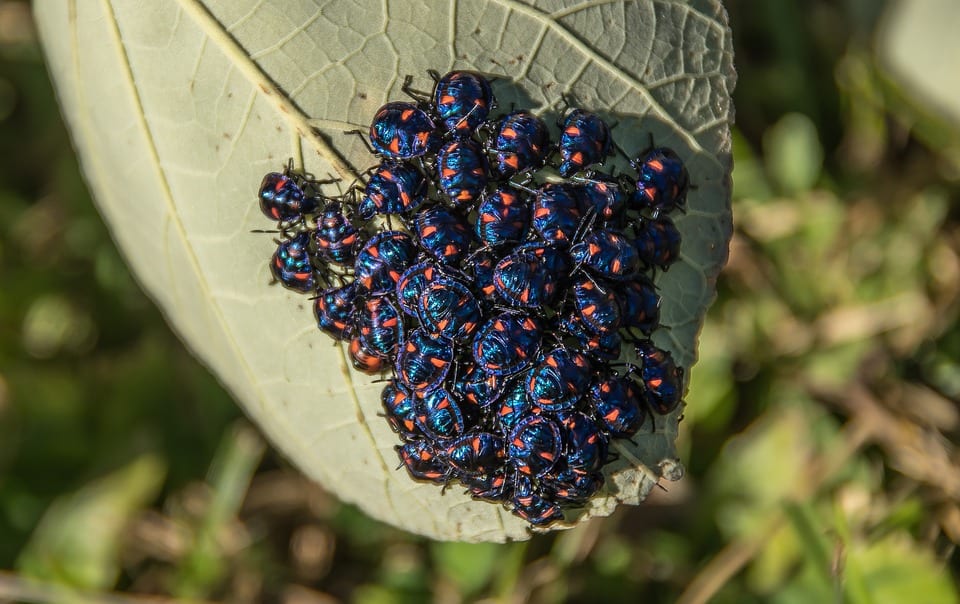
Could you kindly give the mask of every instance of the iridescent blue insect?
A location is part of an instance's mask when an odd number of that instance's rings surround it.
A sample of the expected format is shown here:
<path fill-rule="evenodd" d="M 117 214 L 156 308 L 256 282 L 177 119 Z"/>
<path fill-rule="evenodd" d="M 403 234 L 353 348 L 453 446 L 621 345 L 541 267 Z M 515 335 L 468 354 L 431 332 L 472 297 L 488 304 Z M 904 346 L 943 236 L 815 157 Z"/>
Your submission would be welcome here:
<path fill-rule="evenodd" d="M 470 337 L 475 330 L 481 317 L 480 307 L 470 291 L 465 285 L 450 278 L 441 278 L 426 286 L 418 301 L 418 312 L 423 328 L 434 336 L 455 340 Z"/>
<path fill-rule="evenodd" d="M 323 290 L 316 299 L 314 305 L 314 310 L 319 329 L 339 341 L 350 339 L 356 331 L 357 326 L 354 312 L 357 304 L 357 288 L 355 282 L 340 287 Z"/>
<path fill-rule="evenodd" d="M 441 205 L 436 205 L 418 214 L 415 223 L 415 227 L 421 247 L 442 263 L 449 265 L 458 265 L 466 255 L 473 239 L 470 226 L 465 217 L 458 212 Z"/>
<path fill-rule="evenodd" d="M 665 271 L 678 259 L 681 245 L 681 234 L 671 219 L 666 216 L 661 216 L 656 219 L 648 220 L 642 220 L 637 228 L 637 238 L 633 241 L 641 259 L 647 266 L 660 268 Z"/>
<path fill-rule="evenodd" d="M 496 289 L 493 281 L 494 277 L 494 272 L 497 262 L 497 258 L 492 253 L 482 250 L 471 256 L 471 265 L 467 268 L 472 273 L 473 279 L 473 285 L 478 295 L 479 299 L 485 302 L 491 302 L 496 300 Z"/>
<path fill-rule="evenodd" d="M 399 214 L 416 210 L 425 201 L 427 192 L 427 180 L 418 168 L 410 164 L 394 161 L 385 161 L 380 164 L 369 178 L 362 197 L 357 207 L 357 211 L 361 218 L 368 220 L 379 214 Z"/>
<path fill-rule="evenodd" d="M 411 477 L 416 480 L 433 482 L 439 484 L 446 484 L 449 480 L 451 469 L 447 463 L 438 455 L 435 446 L 421 439 L 395 447 L 402 463 Z"/>
<path fill-rule="evenodd" d="M 615 226 L 619 225 L 622 221 L 627 199 L 627 194 L 617 179 L 598 173 L 580 181 L 576 189 L 581 211 L 585 217 L 592 214 L 596 216 L 607 224 Z"/>
<path fill-rule="evenodd" d="M 514 506 L 512 512 L 532 525 L 539 527 L 545 527 L 554 522 L 563 520 L 563 514 L 559 505 L 544 496 L 540 490 L 536 488 L 534 482 L 530 477 L 519 475 L 516 479 L 512 501 Z"/>
<path fill-rule="evenodd" d="M 505 179 L 515 175 L 533 171 L 542 167 L 551 150 L 549 131 L 543 120 L 529 112 L 520 110 L 502 117 L 497 123 L 495 131 L 488 143 L 488 150 L 496 155 L 495 169 L 499 176 Z"/>
<path fill-rule="evenodd" d="M 443 146 L 437 154 L 438 185 L 440 189 L 453 204 L 459 207 L 471 207 L 481 196 L 488 181 L 487 160 L 479 144 L 470 139 L 452 141 Z"/>
<path fill-rule="evenodd" d="M 601 362 L 617 360 L 621 355 L 622 338 L 617 330 L 602 334 L 597 334 L 585 325 L 581 316 L 576 311 L 561 318 L 560 327 L 564 332 L 576 338 L 580 349 L 592 359 Z"/>
<path fill-rule="evenodd" d="M 381 107 L 376 113 L 369 130 L 369 140 L 375 152 L 387 159 L 407 159 L 423 156 L 435 148 L 436 134 L 436 126 L 428 114 L 411 103 L 401 102 L 391 102 Z"/>
<path fill-rule="evenodd" d="M 504 377 L 489 374 L 484 371 L 475 362 L 471 360 L 461 364 L 460 368 L 466 367 L 458 375 L 454 385 L 454 393 L 464 401 L 479 408 L 485 409 L 496 403 L 502 393 L 504 385 Z"/>
<path fill-rule="evenodd" d="M 395 379 L 389 379 L 381 394 L 381 402 L 385 412 L 385 416 L 392 429 L 406 439 L 412 439 L 422 434 L 416 424 L 416 415 L 413 394 Z"/>
<path fill-rule="evenodd" d="M 645 415 L 640 393 L 632 379 L 615 375 L 610 375 L 596 383 L 591 388 L 589 398 L 592 407 L 608 433 L 614 437 L 628 438 L 636 434 L 644 422 Z"/>
<path fill-rule="evenodd" d="M 504 435 L 509 435 L 520 420 L 533 413 L 534 405 L 527 392 L 528 375 L 522 373 L 507 386 L 501 399 L 497 415 L 497 424 Z"/>
<path fill-rule="evenodd" d="M 618 293 L 622 310 L 622 328 L 635 328 L 647 335 L 651 334 L 659 325 L 661 299 L 651 281 L 644 276 L 639 275 L 634 279 L 623 283 Z"/>
<path fill-rule="evenodd" d="M 422 327 L 411 331 L 405 343 L 401 347 L 396 359 L 395 368 L 400 382 L 410 389 L 421 394 L 439 387 L 449 372 L 453 360 L 454 352 L 452 342 L 445 339 L 432 338 Z"/>
<path fill-rule="evenodd" d="M 644 340 L 636 344 L 636 352 L 641 364 L 639 374 L 644 387 L 645 397 L 647 402 L 653 410 L 662 415 L 672 412 L 680 404 L 682 391 L 683 370 L 676 365 L 669 351 L 658 348 L 649 340 Z"/>
<path fill-rule="evenodd" d="M 447 389 L 440 387 L 424 393 L 422 397 L 415 399 L 416 424 L 427 436 L 435 441 L 452 439 L 461 436 L 468 427 L 460 404 Z"/>
<path fill-rule="evenodd" d="M 563 459 L 568 469 L 587 474 L 592 474 L 600 470 L 607 461 L 608 449 L 607 439 L 596 422 L 585 414 L 578 412 L 565 412 L 559 418 L 563 433 L 564 445 Z"/>
<path fill-rule="evenodd" d="M 317 211 L 318 201 L 316 197 L 305 195 L 299 177 L 293 175 L 289 173 L 267 173 L 262 180 L 258 195 L 261 210 L 267 217 L 282 223 L 301 220 L 305 214 L 309 214 Z"/>
<path fill-rule="evenodd" d="M 550 471 L 558 459 L 563 443 L 559 428 L 553 420 L 543 415 L 529 415 L 518 422 L 511 431 L 507 441 L 507 456 L 511 464 L 519 473 L 531 476 L 540 476 Z"/>
<path fill-rule="evenodd" d="M 496 502 L 502 502 L 512 497 L 513 487 L 513 480 L 508 480 L 506 470 L 500 470 L 491 474 L 475 476 L 466 475 L 461 477 L 461 481 L 467 488 L 467 492 L 475 499 Z"/>
<path fill-rule="evenodd" d="M 541 323 L 535 318 L 517 313 L 507 312 L 492 317 L 481 327 L 473 341 L 473 356 L 477 363 L 485 372 L 500 376 L 513 374 L 530 365 L 540 348 L 542 333 Z"/>
<path fill-rule="evenodd" d="M 640 258 L 637 250 L 632 241 L 620 231 L 604 229 L 591 232 L 581 241 L 570 247 L 570 254 L 579 267 L 587 268 L 597 275 L 609 279 L 620 280 L 632 278 L 641 268 Z"/>
<path fill-rule="evenodd" d="M 383 369 L 383 358 L 375 354 L 369 350 L 358 335 L 351 339 L 348 349 L 354 368 L 358 370 L 372 375 L 379 374 Z"/>
<path fill-rule="evenodd" d="M 655 217 L 678 208 L 683 209 L 689 184 L 689 176 L 684 164 L 676 152 L 668 148 L 661 147 L 651 149 L 630 163 L 637 172 L 636 191 L 633 198 L 635 204 L 640 208 L 649 208 Z"/>
<path fill-rule="evenodd" d="M 342 205 L 337 201 L 332 201 L 325 206 L 314 234 L 314 239 L 319 255 L 327 261 L 342 265 L 350 265 L 355 261 L 358 250 L 361 244 L 358 231 L 343 214 Z"/>
<path fill-rule="evenodd" d="M 426 261 L 413 265 L 403 272 L 397 283 L 395 291 L 398 305 L 404 313 L 419 320 L 418 306 L 420 297 L 427 285 L 433 282 L 442 274 L 432 261 Z"/>
<path fill-rule="evenodd" d="M 541 308 L 553 299 L 556 289 L 556 275 L 546 269 L 540 256 L 521 252 L 507 256 L 498 262 L 493 272 L 493 284 L 497 293 L 503 301 L 512 306 L 530 308 Z"/>
<path fill-rule="evenodd" d="M 602 289 L 591 279 L 585 275 L 581 275 L 573 284 L 572 293 L 573 307 L 586 329 L 595 334 L 601 335 L 616 332 L 621 326 L 625 318 L 625 312 L 618 297 L 612 289 Z"/>
<path fill-rule="evenodd" d="M 358 254 L 355 264 L 355 281 L 368 293 L 394 293 L 398 281 L 405 270 L 415 262 L 417 255 L 417 246 L 407 233 L 400 231 L 383 231 L 371 238 Z"/>
<path fill-rule="evenodd" d="M 505 459 L 504 444 L 503 438 L 488 432 L 475 432 L 460 437 L 447 444 L 443 452 L 446 461 L 456 470 L 464 474 L 475 475 L 489 475 L 503 468 Z"/>
<path fill-rule="evenodd" d="M 532 241 L 517 246 L 513 253 L 517 254 L 532 255 L 540 259 L 544 269 L 558 276 L 565 275 L 571 272 L 573 265 L 568 249 L 560 245 L 554 245 L 536 241 Z"/>
<path fill-rule="evenodd" d="M 559 172 L 561 176 L 568 177 L 595 164 L 601 163 L 612 151 L 612 137 L 608 126 L 600 117 L 593 113 L 580 109 L 573 109 L 565 117 L 560 125 L 562 133 L 559 145 L 560 149 L 561 161 Z"/>
<path fill-rule="evenodd" d="M 527 386 L 527 392 L 533 403 L 544 412 L 554 413 L 570 409 L 587 393 L 593 371 L 592 365 L 584 353 L 561 346 L 551 350 L 544 355 L 543 359 L 531 373 Z"/>
<path fill-rule="evenodd" d="M 532 225 L 537 234 L 546 242 L 569 243 L 573 240 L 581 223 L 582 216 L 580 210 L 574 187 L 568 184 L 558 184 L 548 183 L 537 189 L 532 211 Z"/>
<path fill-rule="evenodd" d="M 361 340 L 367 350 L 379 357 L 389 360 L 395 353 L 399 343 L 403 338 L 403 322 L 397 309 L 388 294 L 367 297 L 360 306 L 357 320 Z"/>
<path fill-rule="evenodd" d="M 308 233 L 302 232 L 294 237 L 280 241 L 277 248 L 272 257 L 270 264 L 271 271 L 275 279 L 281 283 L 286 288 L 301 292 L 309 292 L 316 288 L 316 282 L 310 256 L 309 247 L 310 238 Z"/>
<path fill-rule="evenodd" d="M 604 479 L 601 473 L 586 474 L 572 470 L 566 469 L 559 472 L 552 472 L 540 478 L 542 491 L 546 499 L 562 503 L 581 504 L 585 503 L 604 485 Z"/>
<path fill-rule="evenodd" d="M 525 239 L 530 223 L 531 210 L 525 199 L 515 190 L 502 184 L 491 194 L 484 197 L 477 209 L 476 227 L 476 234 L 480 241 L 487 246 L 492 247 L 510 244 L 515 244 Z"/>
<path fill-rule="evenodd" d="M 444 126 L 457 138 L 469 137 L 486 119 L 490 111 L 495 105 L 495 99 L 489 82 L 481 75 L 467 71 L 453 71 L 443 76 L 437 81 L 434 91 L 434 105 L 437 113 Z"/>

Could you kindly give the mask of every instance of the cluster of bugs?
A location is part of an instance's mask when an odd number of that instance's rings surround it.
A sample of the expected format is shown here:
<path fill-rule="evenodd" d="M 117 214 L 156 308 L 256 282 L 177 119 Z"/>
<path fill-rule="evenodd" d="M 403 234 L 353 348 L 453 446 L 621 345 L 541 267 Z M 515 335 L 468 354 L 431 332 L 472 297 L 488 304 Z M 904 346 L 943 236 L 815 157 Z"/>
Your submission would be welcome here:
<path fill-rule="evenodd" d="M 595 112 L 569 107 L 558 121 L 559 138 L 538 115 L 521 109 L 493 117 L 496 101 L 489 81 L 476 72 L 456 71 L 435 78 L 432 94 L 404 88 L 411 101 L 388 103 L 376 112 L 366 138 L 379 163 L 345 193 L 330 198 L 320 193 L 320 182 L 291 168 L 264 176 L 259 192 L 260 207 L 282 234 L 270 264 L 275 279 L 287 288 L 312 295 L 318 329 L 346 345 L 356 369 L 388 377 L 382 393 L 383 414 L 402 442 L 396 447 L 400 462 L 412 478 L 447 486 L 459 482 L 475 498 L 502 504 L 536 527 L 563 520 L 565 507 L 585 504 L 603 485 L 610 440 L 636 436 L 649 416 L 671 413 L 681 402 L 683 370 L 649 338 L 659 326 L 660 297 L 652 280 L 656 271 L 665 271 L 679 256 L 681 237 L 669 214 L 685 207 L 689 174 L 674 150 L 652 146 L 631 159 L 633 173 L 616 176 L 599 169 L 615 148 L 609 127 Z M 636 362 L 620 361 L 627 345 L 635 352 Z"/>

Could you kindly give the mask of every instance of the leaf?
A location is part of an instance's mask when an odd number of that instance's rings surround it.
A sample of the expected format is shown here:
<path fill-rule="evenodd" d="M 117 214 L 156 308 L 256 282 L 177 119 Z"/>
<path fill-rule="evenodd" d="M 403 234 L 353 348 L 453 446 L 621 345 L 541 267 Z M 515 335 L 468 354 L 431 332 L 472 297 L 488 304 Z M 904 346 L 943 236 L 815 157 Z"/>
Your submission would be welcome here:
<path fill-rule="evenodd" d="M 426 69 L 471 68 L 502 75 L 494 86 L 504 108 L 513 103 L 556 115 L 565 94 L 608 117 L 625 152 L 635 155 L 653 140 L 676 149 L 686 161 L 696 188 L 689 197 L 689 212 L 677 221 L 684 237 L 683 259 L 658 281 L 664 297 L 663 330 L 657 339 L 687 369 L 695 362 L 697 337 L 732 233 L 729 200 L 731 93 L 735 78 L 726 13 L 717 0 L 682 2 L 587 2 L 561 9 L 563 2 L 528 4 L 512 0 L 465 2 L 431 0 L 420 6 L 400 1 L 214 0 L 94 1 L 37 0 L 36 17 L 63 108 L 97 203 L 134 272 L 186 343 L 214 371 L 276 445 L 308 475 L 377 518 L 428 537 L 474 541 L 522 539 L 530 535 L 525 524 L 500 507 L 471 500 L 457 491 L 414 483 L 396 469 L 395 438 L 378 414 L 380 384 L 349 368 L 343 348 L 332 345 L 313 328 L 308 300 L 267 284 L 272 237 L 250 231 L 267 227 L 254 198 L 262 174 L 279 169 L 291 155 L 317 176 L 338 175 L 346 186 L 374 161 L 350 129 L 366 127 L 377 107 L 400 96 L 403 76 L 412 73 L 423 88 Z M 620 460 L 610 468 L 607 494 L 582 511 L 582 517 L 610 514 L 618 501 L 637 503 L 663 474 L 674 480 L 683 472 L 674 452 L 679 410 L 631 445 L 618 445 Z"/>
<path fill-rule="evenodd" d="M 116 582 L 120 572 L 119 549 L 128 523 L 134 515 L 154 498 L 162 485 L 166 470 L 161 460 L 155 456 L 144 455 L 111 474 L 86 485 L 74 493 L 58 498 L 49 508 L 17 561 L 17 565 L 24 575 L 68 587 L 91 589 L 104 589 L 112 587 Z"/>

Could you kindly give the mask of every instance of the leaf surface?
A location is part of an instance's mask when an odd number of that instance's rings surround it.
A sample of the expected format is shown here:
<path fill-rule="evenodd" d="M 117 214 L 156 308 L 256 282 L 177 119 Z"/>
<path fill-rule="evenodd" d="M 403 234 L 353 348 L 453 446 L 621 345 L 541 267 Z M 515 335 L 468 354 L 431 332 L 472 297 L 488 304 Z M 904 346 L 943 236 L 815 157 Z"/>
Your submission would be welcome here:
<path fill-rule="evenodd" d="M 726 259 L 732 229 L 729 202 L 731 91 L 735 81 L 727 16 L 718 1 L 664 2 L 580 2 L 337 0 L 322 2 L 306 0 L 37 0 L 34 8 L 53 77 L 86 175 L 100 209 L 135 274 L 191 349 L 215 372 L 279 449 L 312 478 L 379 519 L 429 537 L 473 541 L 527 538 L 527 526 L 500 507 L 471 500 L 457 491 L 413 483 L 396 466 L 395 437 L 378 414 L 380 385 L 349 368 L 344 349 L 317 333 L 307 299 L 268 284 L 272 237 L 250 231 L 269 227 L 254 201 L 262 174 L 279 169 L 290 157 L 318 176 L 337 175 L 345 186 L 375 161 L 351 129 L 365 128 L 379 105 L 401 97 L 402 77 L 411 73 L 420 89 L 429 87 L 426 69 L 470 68 L 501 76 L 494 85 L 502 107 L 529 107 L 549 117 L 563 110 L 563 95 L 607 118 L 623 151 L 634 156 L 653 141 L 676 149 L 686 161 L 695 187 L 688 199 L 689 212 L 677 220 L 684 238 L 682 260 L 657 280 L 665 303 L 657 343 L 671 350 L 680 366 L 691 368 L 704 312 L 715 295 L 715 278 Z M 618 501 L 637 503 L 661 476 L 675 480 L 683 472 L 674 450 L 679 410 L 629 443 L 618 445 L 619 460 L 608 468 L 607 492 L 571 520 L 610 513 Z"/>

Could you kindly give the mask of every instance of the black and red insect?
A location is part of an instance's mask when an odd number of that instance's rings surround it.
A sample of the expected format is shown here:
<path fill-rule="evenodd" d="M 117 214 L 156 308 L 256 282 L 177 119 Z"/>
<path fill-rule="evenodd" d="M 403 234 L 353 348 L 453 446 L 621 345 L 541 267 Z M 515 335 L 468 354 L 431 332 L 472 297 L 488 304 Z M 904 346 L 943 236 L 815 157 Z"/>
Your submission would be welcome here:
<path fill-rule="evenodd" d="M 389 379 L 381 394 L 381 403 L 383 407 L 385 416 L 392 429 L 406 439 L 412 439 L 422 435 L 416 424 L 415 399 L 414 394 L 395 379 Z"/>
<path fill-rule="evenodd" d="M 485 196 L 477 208 L 477 214 L 475 226 L 476 234 L 480 242 L 489 247 L 516 245 L 525 239 L 530 226 L 531 207 L 521 192 L 502 184 L 490 194 Z"/>
<path fill-rule="evenodd" d="M 433 96 L 434 108 L 442 124 L 453 137 L 460 139 L 468 137 L 482 124 L 486 121 L 490 111 L 497 104 L 489 81 L 478 73 L 467 71 L 452 71 L 439 78 L 436 83 Z"/>
<path fill-rule="evenodd" d="M 290 238 L 281 240 L 278 244 L 269 265 L 274 278 L 286 288 L 305 293 L 313 291 L 317 283 L 310 253 L 310 237 L 308 233 L 302 232 Z"/>
<path fill-rule="evenodd" d="M 393 293 L 403 272 L 415 262 L 418 252 L 417 246 L 409 234 L 401 231 L 382 231 L 370 239 L 357 255 L 354 267 L 355 280 L 364 291 L 370 293 Z"/>
<path fill-rule="evenodd" d="M 534 414 L 521 419 L 511 431 L 507 439 L 507 457 L 513 468 L 521 474 L 529 476 L 540 476 L 550 471 L 554 466 L 560 455 L 563 443 L 559 427 L 555 421 L 543 415 Z"/>
<path fill-rule="evenodd" d="M 325 206 L 321 215 L 317 222 L 317 227 L 314 233 L 314 239 L 319 257 L 323 260 L 344 266 L 352 265 L 356 258 L 357 253 L 362 244 L 359 232 L 344 214 L 342 204 L 338 201 L 331 201 Z"/>
<path fill-rule="evenodd" d="M 527 476 L 521 475 L 515 479 L 514 495 L 512 499 L 513 507 L 513 513 L 536 527 L 545 527 L 557 521 L 563 520 L 563 511 L 557 503 L 544 496 L 543 492 L 536 487 L 534 480 Z"/>
<path fill-rule="evenodd" d="M 596 164 L 602 163 L 606 157 L 612 153 L 613 142 L 610 130 L 606 123 L 596 114 L 579 108 L 575 108 L 570 110 L 562 120 L 560 126 L 562 132 L 559 144 L 561 163 L 558 171 L 562 177 L 569 177 Z"/>
<path fill-rule="evenodd" d="M 339 287 L 326 289 L 320 292 L 314 302 L 314 311 L 319 329 L 338 341 L 349 340 L 356 334 L 357 324 L 355 312 L 358 299 L 356 282 L 352 282 Z"/>
<path fill-rule="evenodd" d="M 540 348 L 542 336 L 542 325 L 537 319 L 531 316 L 510 312 L 505 312 L 489 319 L 480 329 L 474 338 L 472 351 L 474 358 L 483 371 L 493 375 L 504 376 L 513 374 L 532 364 Z"/>
<path fill-rule="evenodd" d="M 454 353 L 452 344 L 449 340 L 442 338 L 434 338 L 420 327 L 411 331 L 396 358 L 395 369 L 400 382 L 413 391 L 420 393 L 424 393 L 440 387 L 449 372 L 453 359 Z"/>
<path fill-rule="evenodd" d="M 541 169 L 551 151 L 549 131 L 544 121 L 535 115 L 525 110 L 519 110 L 502 117 L 497 121 L 487 145 L 488 151 L 492 153 L 495 159 L 494 168 L 499 177 L 504 179 Z"/>
<path fill-rule="evenodd" d="M 689 175 L 683 162 L 676 152 L 666 147 L 657 147 L 649 150 L 631 162 L 632 167 L 637 171 L 636 189 L 633 199 L 636 206 L 651 210 L 654 216 L 677 209 L 682 210 L 685 206 L 687 193 L 689 186 Z"/>
<path fill-rule="evenodd" d="M 391 102 L 381 107 L 376 113 L 369 129 L 369 140 L 374 151 L 386 159 L 409 159 L 423 156 L 435 148 L 437 139 L 436 126 L 428 114 L 414 104 L 403 102 Z"/>
<path fill-rule="evenodd" d="M 455 207 L 470 208 L 479 200 L 489 180 L 487 160 L 480 145 L 470 139 L 449 141 L 437 154 L 438 187 Z"/>
<path fill-rule="evenodd" d="M 666 271 L 679 257 L 682 238 L 679 230 L 671 219 L 666 216 L 660 216 L 655 219 L 642 219 L 636 229 L 637 235 L 634 244 L 643 263 L 650 267 L 656 267 Z"/>
<path fill-rule="evenodd" d="M 362 197 L 357 207 L 357 212 L 361 218 L 368 220 L 379 214 L 399 214 L 415 211 L 425 201 L 427 193 L 427 179 L 419 169 L 411 164 L 395 161 L 384 161 L 373 172 L 366 183 Z"/>
<path fill-rule="evenodd" d="M 431 255 L 443 264 L 458 266 L 466 256 L 474 239 L 470 225 L 465 216 L 460 212 L 441 205 L 436 205 L 419 213 L 415 220 L 415 229 L 421 248 Z"/>
<path fill-rule="evenodd" d="M 400 312 L 396 307 L 390 295 L 376 295 L 367 297 L 359 307 L 358 317 L 357 321 L 361 340 L 367 350 L 385 360 L 392 358 L 395 354 L 399 343 L 403 340 L 404 326 Z"/>
<path fill-rule="evenodd" d="M 628 438 L 637 433 L 644 421 L 645 416 L 641 391 L 633 380 L 613 373 L 593 385 L 590 390 L 589 399 L 591 407 L 609 434 L 614 437 Z"/>
<path fill-rule="evenodd" d="M 420 481 L 427 481 L 445 485 L 449 480 L 451 468 L 438 454 L 433 445 L 424 440 L 416 440 L 400 446 L 395 447 L 402 465 L 413 479 Z"/>
<path fill-rule="evenodd" d="M 571 409 L 588 391 L 593 373 L 593 367 L 587 356 L 582 353 L 563 346 L 559 346 L 546 353 L 541 361 L 531 372 L 527 385 L 527 393 L 534 405 L 545 412 L 555 413 Z"/>
<path fill-rule="evenodd" d="M 488 432 L 474 432 L 455 439 L 447 445 L 443 451 L 443 455 L 447 462 L 460 473 L 472 475 L 490 475 L 503 469 L 505 461 L 504 438 Z"/>
<path fill-rule="evenodd" d="M 261 182 L 258 197 L 261 210 L 268 218 L 283 223 L 303 220 L 304 215 L 316 212 L 320 200 L 315 196 L 307 195 L 303 188 L 303 179 L 289 170 L 282 173 L 272 172 L 265 175 Z"/>
<path fill-rule="evenodd" d="M 656 347 L 650 340 L 644 340 L 636 343 L 636 353 L 640 363 L 639 375 L 644 388 L 645 400 L 653 410 L 662 415 L 668 414 L 678 407 L 681 400 L 683 383 L 683 370 L 676 365 L 669 351 Z"/>

